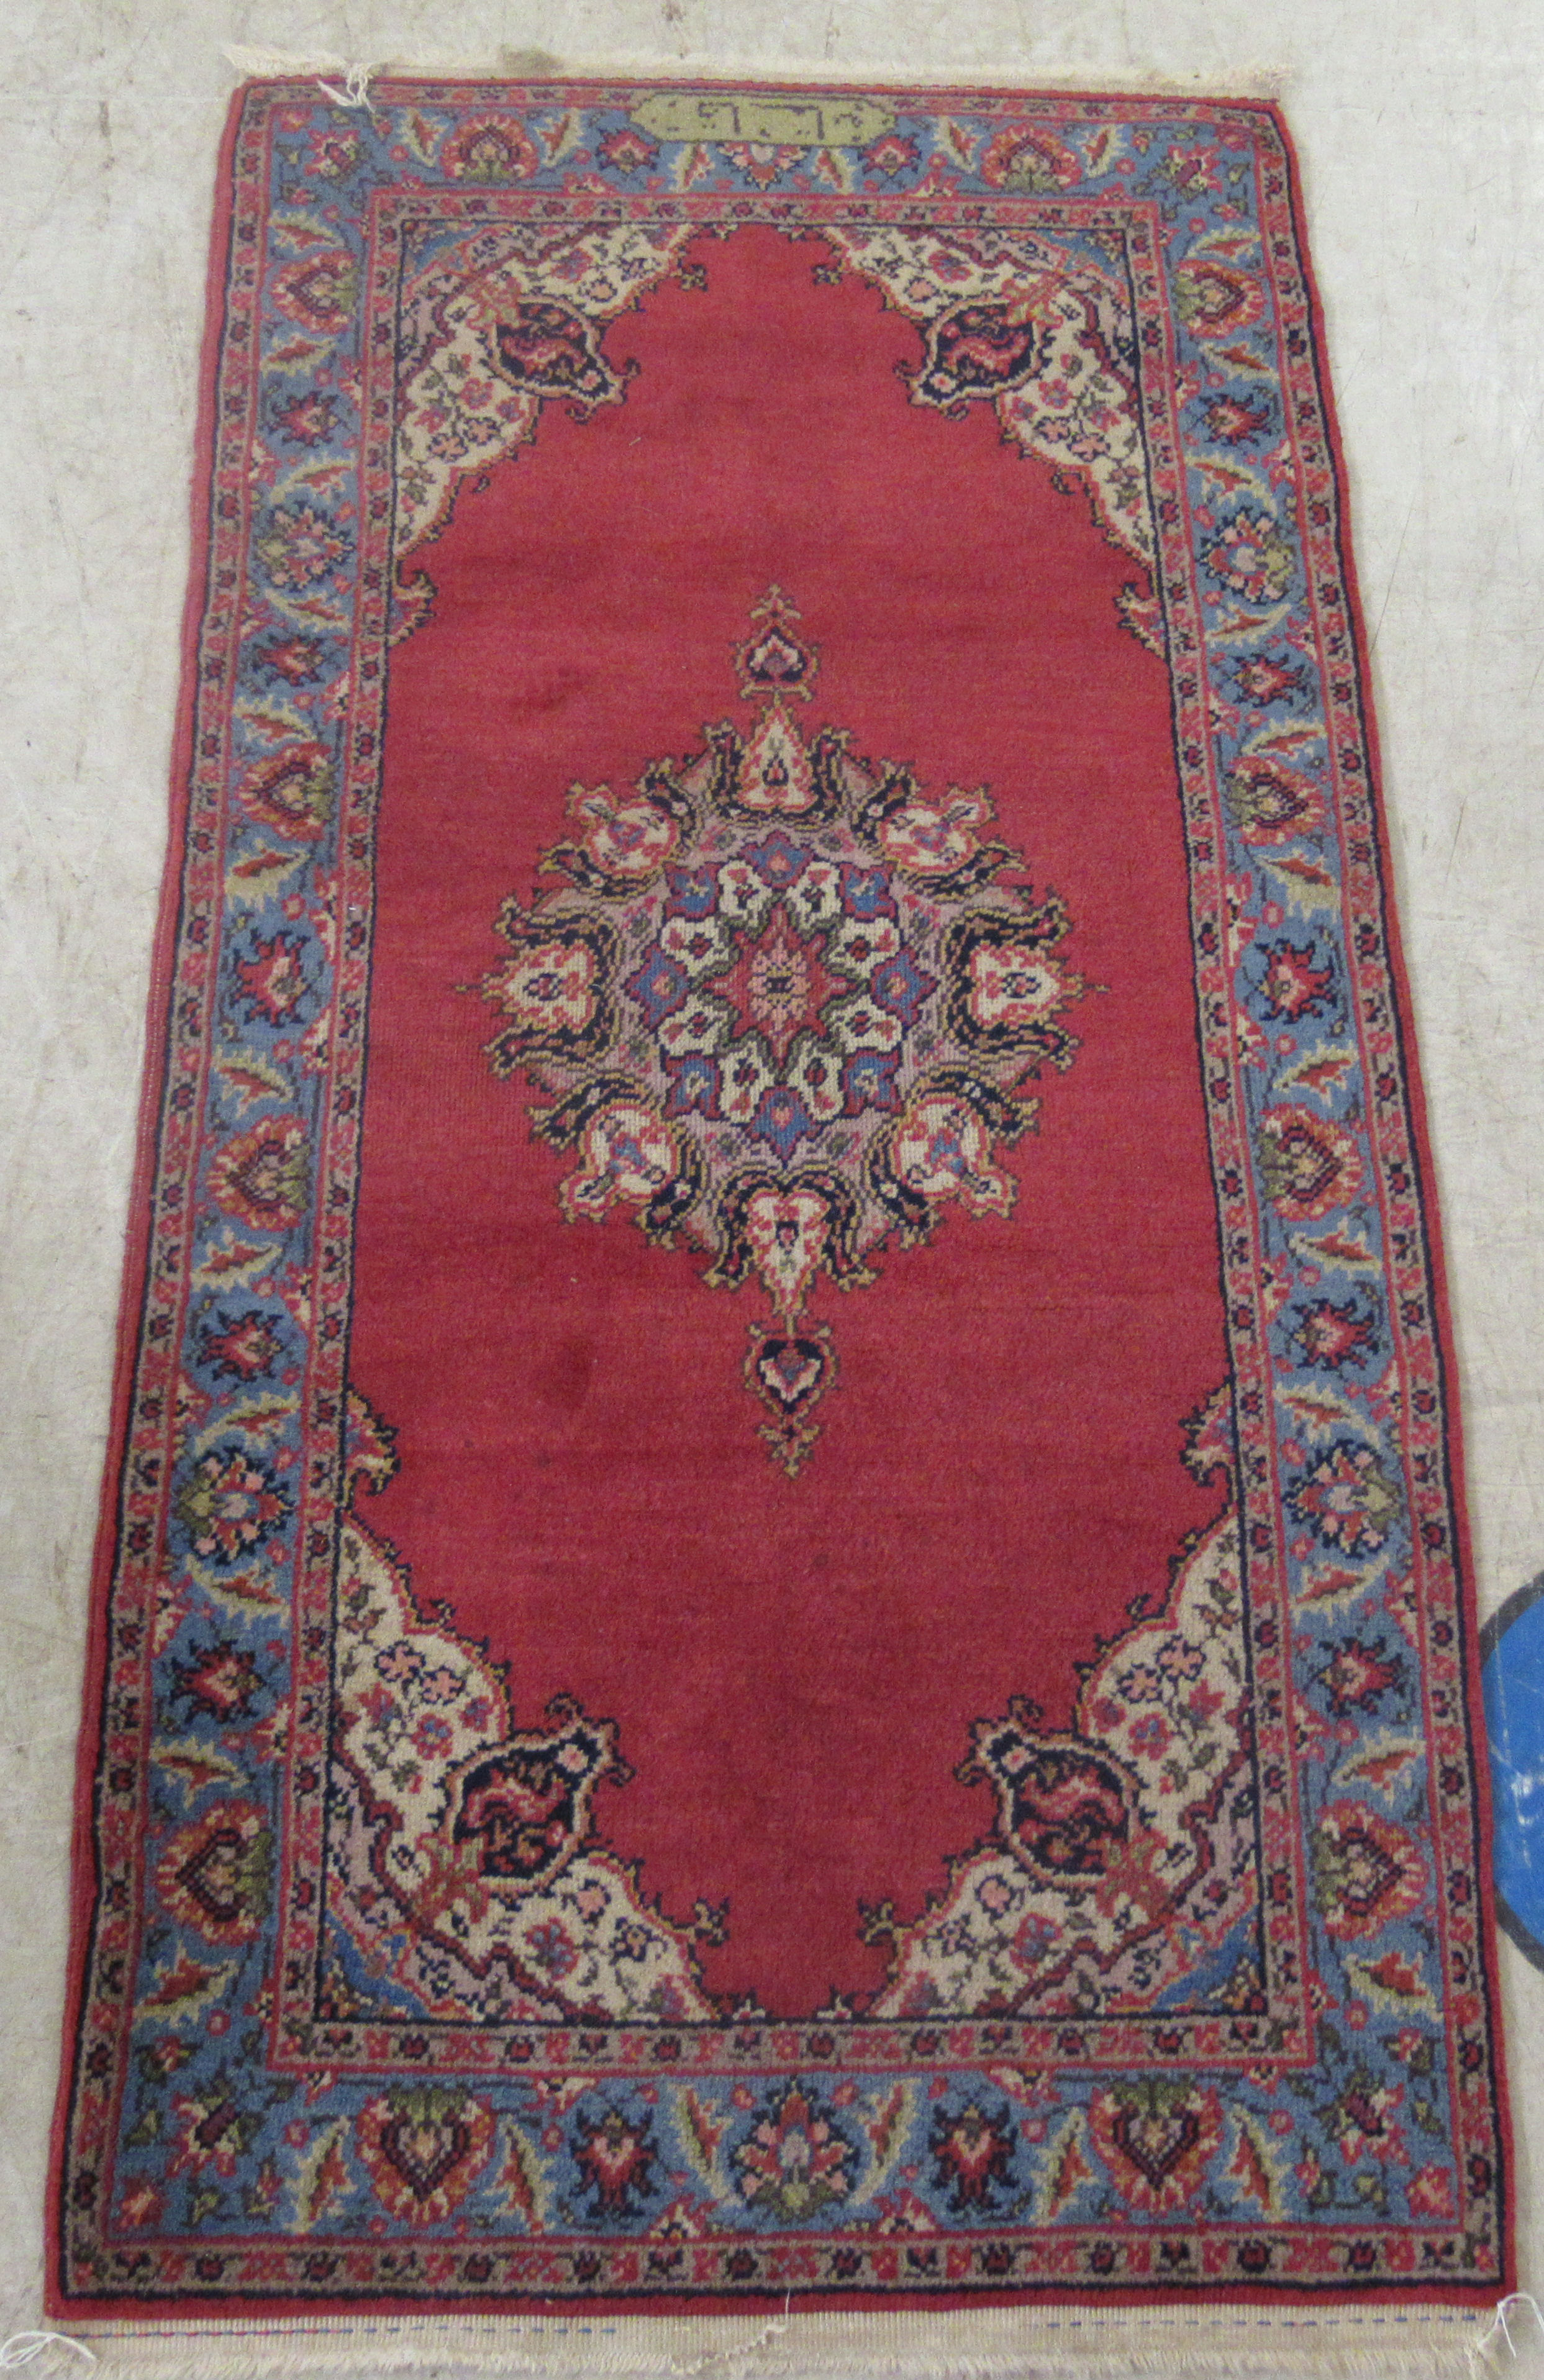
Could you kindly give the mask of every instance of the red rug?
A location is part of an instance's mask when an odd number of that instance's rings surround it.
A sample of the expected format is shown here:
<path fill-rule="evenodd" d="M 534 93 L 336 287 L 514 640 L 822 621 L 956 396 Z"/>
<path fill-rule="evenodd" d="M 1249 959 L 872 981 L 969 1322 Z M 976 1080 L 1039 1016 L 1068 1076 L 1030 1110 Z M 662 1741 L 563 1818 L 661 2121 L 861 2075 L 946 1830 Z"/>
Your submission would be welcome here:
<path fill-rule="evenodd" d="M 1284 132 L 1270 107 L 1228 102 L 400 83 L 343 110 L 310 86 L 251 86 L 234 110 L 215 250 L 186 699 L 79 1803 L 78 1975 L 57 2139 L 53 2307 L 58 2314 L 585 2305 L 604 2311 L 1208 2296 L 1493 2300 L 1507 2281 L 1505 2117 L 1494 2020 L 1484 1795 L 1441 1276 L 1379 820 L 1341 483 Z"/>

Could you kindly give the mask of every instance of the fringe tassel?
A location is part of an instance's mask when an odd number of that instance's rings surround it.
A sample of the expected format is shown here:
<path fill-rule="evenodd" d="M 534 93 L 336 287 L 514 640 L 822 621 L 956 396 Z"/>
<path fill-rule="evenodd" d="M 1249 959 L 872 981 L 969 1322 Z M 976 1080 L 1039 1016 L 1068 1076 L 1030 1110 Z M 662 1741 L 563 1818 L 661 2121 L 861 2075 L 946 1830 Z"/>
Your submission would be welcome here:
<path fill-rule="evenodd" d="M 1470 2349 L 1471 2371 L 1477 2376 L 1483 2368 L 1488 2372 L 1507 2372 L 1521 2362 L 1526 2372 L 1544 2373 L 1544 2313 L 1536 2298 L 1526 2292 L 1515 2292 L 1501 2301 L 1495 2309 L 1489 2326 Z M 1526 2354 L 1520 2357 L 1510 2322 L 1526 2307 L 1531 2311 L 1535 2335 Z M 1499 2352 L 1502 2341 L 1507 2351 L 1507 2361 L 1503 2362 Z"/>

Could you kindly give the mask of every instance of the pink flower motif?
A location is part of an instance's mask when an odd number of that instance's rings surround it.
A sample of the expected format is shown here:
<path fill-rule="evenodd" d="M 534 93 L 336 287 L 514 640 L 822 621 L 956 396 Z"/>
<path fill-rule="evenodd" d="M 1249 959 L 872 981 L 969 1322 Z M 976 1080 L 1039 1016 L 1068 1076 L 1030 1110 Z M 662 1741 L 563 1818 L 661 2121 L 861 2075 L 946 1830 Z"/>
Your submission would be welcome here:
<path fill-rule="evenodd" d="M 978 829 L 989 822 L 994 815 L 984 786 L 970 791 L 952 786 L 942 804 L 918 797 L 901 804 L 883 820 L 879 831 L 880 845 L 894 866 L 920 877 L 942 876 L 961 866 L 978 849 Z"/>
<path fill-rule="evenodd" d="M 160 2225 L 163 2207 L 163 2196 L 161 2192 L 149 2180 L 138 2180 L 129 2183 L 124 2192 L 121 2204 L 122 2219 L 135 2228 Z"/>
<path fill-rule="evenodd" d="M 787 2222 L 796 2222 L 848 2193 L 855 2155 L 851 2143 L 833 2127 L 815 2095 L 796 2080 L 768 2103 L 760 2121 L 733 2155 L 739 2186 L 745 2199 Z"/>
<path fill-rule="evenodd" d="M 645 795 L 635 795 L 616 800 L 605 785 L 590 790 L 576 785 L 569 797 L 569 812 L 580 825 L 583 850 L 603 876 L 638 883 L 651 878 L 677 846 L 680 829 L 667 812 Z"/>
<path fill-rule="evenodd" d="M 1015 1962 L 1027 1971 L 1032 1971 L 1055 1944 L 1058 1929 L 1049 1918 L 1039 1912 L 1032 1912 L 1024 1919 L 1014 1937 L 1012 1950 Z"/>
<path fill-rule="evenodd" d="M 1434 2166 L 1421 2168 L 1407 2184 L 1407 2198 L 1412 2212 L 1444 2221 L 1453 2221 L 1455 2212 L 1453 2176 L 1447 2169 Z"/>
<path fill-rule="evenodd" d="M 1218 191 L 1222 187 L 1220 174 L 1221 160 L 1218 151 L 1198 147 L 1194 148 L 1176 148 L 1171 152 L 1163 169 L 1166 177 L 1182 195 L 1194 198 L 1205 191 Z"/>
<path fill-rule="evenodd" d="M 601 162 L 617 173 L 629 176 L 638 174 L 657 164 L 659 155 L 658 147 L 633 126 L 626 126 L 606 135 L 599 143 L 598 153 Z"/>
<path fill-rule="evenodd" d="M 446 140 L 441 152 L 441 164 L 449 176 L 489 186 L 525 179 L 539 170 L 541 159 L 520 122 L 513 115 L 491 115 L 461 122 Z"/>
<path fill-rule="evenodd" d="M 915 171 L 919 162 L 919 151 L 915 140 L 892 131 L 884 135 L 863 152 L 863 162 L 869 175 L 878 174 L 892 181 L 904 173 Z"/>
<path fill-rule="evenodd" d="M 1079 181 L 1082 164 L 1076 155 L 1047 128 L 1024 122 L 1004 126 L 987 145 L 979 168 L 983 178 L 996 188 L 1052 194 Z"/>
<path fill-rule="evenodd" d="M 267 528 L 256 540 L 255 549 L 274 584 L 290 592 L 302 592 L 331 574 L 346 559 L 352 549 L 351 540 L 311 505 L 299 504 L 274 512 Z"/>
<path fill-rule="evenodd" d="M 329 135 L 314 141 L 311 146 L 310 171 L 321 177 L 334 180 L 346 178 L 357 169 L 363 156 L 363 147 L 357 136 L 337 137 Z"/>
<path fill-rule="evenodd" d="M 1145 1715 L 1135 1723 L 1130 1731 L 1129 1742 L 1132 1749 L 1156 1759 L 1166 1750 L 1171 1739 L 1171 1730 L 1161 1712 L 1154 1711 Z"/>

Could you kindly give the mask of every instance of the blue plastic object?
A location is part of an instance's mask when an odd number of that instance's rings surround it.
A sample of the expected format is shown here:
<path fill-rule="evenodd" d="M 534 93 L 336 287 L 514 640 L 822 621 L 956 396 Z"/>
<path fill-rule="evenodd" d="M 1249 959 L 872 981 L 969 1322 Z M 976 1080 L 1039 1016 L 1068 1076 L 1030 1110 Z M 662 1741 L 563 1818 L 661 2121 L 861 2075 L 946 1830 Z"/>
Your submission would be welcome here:
<path fill-rule="evenodd" d="M 1482 1682 L 1493 1791 L 1498 1919 L 1526 1957 L 1544 1971 L 1544 1572 L 1517 1592 L 1487 1622 L 1481 1633 Z"/>

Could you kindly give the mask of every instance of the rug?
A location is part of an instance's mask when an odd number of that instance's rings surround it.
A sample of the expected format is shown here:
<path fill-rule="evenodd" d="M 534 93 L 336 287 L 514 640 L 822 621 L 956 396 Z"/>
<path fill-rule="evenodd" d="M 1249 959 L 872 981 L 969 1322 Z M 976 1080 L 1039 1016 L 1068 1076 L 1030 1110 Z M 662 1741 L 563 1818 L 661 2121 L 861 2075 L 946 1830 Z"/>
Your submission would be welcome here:
<path fill-rule="evenodd" d="M 351 94 L 261 82 L 237 95 L 220 172 L 182 718 L 78 1809 L 76 1974 L 55 2146 L 51 2309 L 64 2318 L 400 2311 L 664 2313 L 1256 2301 L 1488 2303 L 1509 2284 L 1506 2120 L 1496 2028 L 1483 1747 L 1440 1262 L 1382 836 L 1342 482 L 1287 136 L 1269 105 L 1174 98 L 395 80 Z"/>

